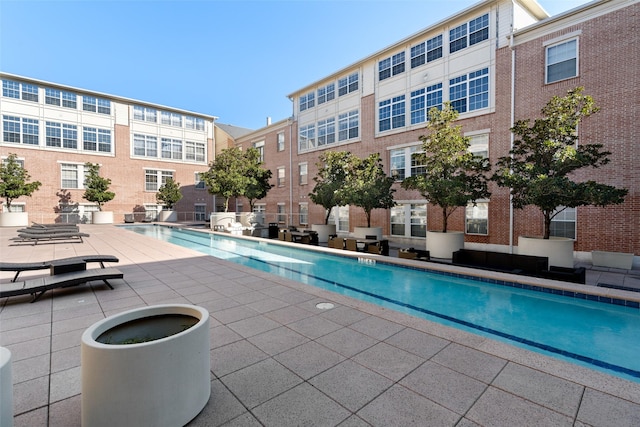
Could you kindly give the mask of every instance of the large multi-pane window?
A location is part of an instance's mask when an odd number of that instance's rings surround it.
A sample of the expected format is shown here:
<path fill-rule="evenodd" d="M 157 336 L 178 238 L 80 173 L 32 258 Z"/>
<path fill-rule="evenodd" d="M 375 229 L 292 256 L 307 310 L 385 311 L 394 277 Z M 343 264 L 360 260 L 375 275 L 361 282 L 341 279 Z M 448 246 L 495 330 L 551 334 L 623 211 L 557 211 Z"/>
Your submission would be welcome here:
<path fill-rule="evenodd" d="M 578 49 L 577 39 L 567 41 L 546 47 L 546 82 L 550 83 L 574 77 L 576 77 L 578 73 L 577 47 Z"/>
<path fill-rule="evenodd" d="M 412 237 L 426 237 L 426 203 L 399 203 L 390 209 L 390 218 L 391 234 L 395 236 Z"/>
<path fill-rule="evenodd" d="M 413 91 L 411 93 L 410 107 L 411 109 L 411 124 L 415 124 L 425 122 L 428 118 L 428 111 L 433 107 L 440 109 L 442 108 L 442 82 L 419 90 Z"/>
<path fill-rule="evenodd" d="M 358 138 L 359 134 L 359 115 L 358 110 L 354 110 L 347 113 L 340 114 L 338 117 L 338 141 L 344 141 L 353 139 Z"/>
<path fill-rule="evenodd" d="M 20 99 L 28 101 L 38 102 L 38 86 L 35 85 L 8 80 L 2 80 L 2 86 L 3 90 L 2 92 L 3 96 L 11 98 Z"/>
<path fill-rule="evenodd" d="M 38 102 L 38 87 L 35 85 L 23 83 L 21 85 L 22 89 L 22 93 L 21 93 L 23 101 L 24 100 Z"/>
<path fill-rule="evenodd" d="M 77 97 L 74 93 L 65 91 L 61 91 L 56 89 L 46 88 L 45 91 L 45 103 L 49 105 L 63 106 L 61 107 L 76 109 L 77 107 Z"/>
<path fill-rule="evenodd" d="M 205 124 L 204 119 L 190 116 L 185 116 L 185 128 L 189 129 L 193 129 L 197 130 L 202 131 L 205 129 Z"/>
<path fill-rule="evenodd" d="M 83 98 L 83 111 L 97 112 L 103 114 L 110 114 L 111 110 L 110 101 L 108 100 L 85 95 L 81 98 Z"/>
<path fill-rule="evenodd" d="M 484 15 L 479 17 L 450 30 L 449 35 L 450 44 L 449 48 L 450 54 L 488 39 L 489 31 L 489 14 Z"/>
<path fill-rule="evenodd" d="M 331 118 L 319 121 L 317 129 L 318 136 L 317 137 L 317 143 L 319 147 L 325 145 L 334 143 L 336 141 L 335 126 L 335 118 Z"/>
<path fill-rule="evenodd" d="M 576 218 L 576 208 L 567 208 L 561 207 L 556 210 L 557 214 L 552 218 L 550 228 L 550 235 L 554 237 L 563 237 L 572 239 L 576 239 L 576 226 L 577 222 Z"/>
<path fill-rule="evenodd" d="M 162 111 L 161 114 L 161 124 L 174 126 L 178 127 L 182 127 L 182 115 L 177 113 Z"/>
<path fill-rule="evenodd" d="M 146 121 L 156 123 L 157 121 L 157 110 L 150 108 L 139 106 L 134 106 L 134 119 L 137 120 Z"/>
<path fill-rule="evenodd" d="M 157 137 L 153 136 L 138 134 L 133 134 L 134 144 L 134 156 L 153 157 L 157 157 L 158 155 Z"/>
<path fill-rule="evenodd" d="M 39 121 L 35 119 L 23 118 L 7 115 L 3 115 L 3 142 L 20 143 L 31 145 L 39 145 Z"/>
<path fill-rule="evenodd" d="M 299 136 L 299 150 L 302 151 L 312 149 L 316 147 L 315 134 L 315 127 L 314 123 L 309 125 L 300 127 Z"/>
<path fill-rule="evenodd" d="M 489 134 L 481 134 L 479 135 L 475 135 L 471 136 L 469 141 L 470 145 L 468 151 L 472 153 L 476 156 L 483 158 L 488 158 L 489 142 Z"/>
<path fill-rule="evenodd" d="M 338 95 L 341 96 L 351 93 L 358 90 L 359 76 L 357 72 L 356 72 L 346 77 L 338 79 Z"/>
<path fill-rule="evenodd" d="M 488 107 L 489 95 L 489 90 L 488 67 L 465 75 L 463 75 L 450 80 L 450 94 L 449 98 L 454 109 L 460 113 L 462 113 Z"/>
<path fill-rule="evenodd" d="M 394 149 L 390 151 L 390 176 L 397 181 L 403 181 L 405 178 L 405 172 L 406 158 L 405 149 Z"/>
<path fill-rule="evenodd" d="M 379 62 L 379 80 L 383 80 L 390 77 L 401 73 L 405 71 L 405 53 L 404 51 L 384 59 Z"/>
<path fill-rule="evenodd" d="M 300 163 L 298 166 L 299 178 L 299 184 L 302 185 L 306 185 L 308 182 L 308 165 L 305 161 L 304 163 Z"/>
<path fill-rule="evenodd" d="M 379 104 L 379 131 L 385 131 L 390 129 L 394 129 L 405 126 L 405 95 L 401 95 L 388 100 L 381 101 Z"/>
<path fill-rule="evenodd" d="M 311 108 L 315 106 L 315 94 L 314 92 L 310 92 L 306 94 L 301 96 L 300 97 L 300 105 L 299 110 L 302 111 Z"/>
<path fill-rule="evenodd" d="M 111 131 L 107 129 L 100 129 L 92 127 L 83 127 L 83 149 L 87 151 L 93 151 L 111 153 Z"/>
<path fill-rule="evenodd" d="M 488 207 L 489 203 L 486 201 L 477 201 L 476 204 L 470 203 L 466 206 L 465 221 L 465 232 L 468 234 L 488 235 Z"/>
<path fill-rule="evenodd" d="M 319 105 L 332 100 L 335 99 L 335 83 L 330 83 L 325 86 L 318 89 L 317 92 L 317 101 L 318 105 Z"/>
<path fill-rule="evenodd" d="M 51 147 L 58 147 L 70 149 L 78 149 L 77 140 L 77 126 L 75 125 L 57 123 L 46 121 L 46 146 Z"/>
<path fill-rule="evenodd" d="M 181 160 L 183 156 L 182 155 L 182 142 L 183 141 L 169 138 L 161 138 L 161 154 L 162 158 L 167 159 Z"/>
<path fill-rule="evenodd" d="M 15 81 L 7 80 L 2 81 L 3 96 L 6 97 L 20 99 L 20 83 Z"/>
<path fill-rule="evenodd" d="M 424 164 L 425 159 L 423 154 L 421 145 L 415 145 L 409 147 L 390 150 L 390 175 L 397 181 L 402 181 L 408 177 L 423 174 L 426 172 L 426 168 Z"/>
<path fill-rule="evenodd" d="M 186 141 L 185 144 L 185 161 L 205 162 L 206 156 L 206 150 L 205 143 Z"/>
<path fill-rule="evenodd" d="M 65 163 L 61 163 L 61 189 L 84 189 L 84 181 L 88 171 L 83 164 Z"/>
<path fill-rule="evenodd" d="M 147 169 L 145 172 L 145 191 L 158 191 L 159 188 L 166 183 L 167 179 L 172 178 L 173 180 L 173 171 L 160 170 L 156 170 Z"/>

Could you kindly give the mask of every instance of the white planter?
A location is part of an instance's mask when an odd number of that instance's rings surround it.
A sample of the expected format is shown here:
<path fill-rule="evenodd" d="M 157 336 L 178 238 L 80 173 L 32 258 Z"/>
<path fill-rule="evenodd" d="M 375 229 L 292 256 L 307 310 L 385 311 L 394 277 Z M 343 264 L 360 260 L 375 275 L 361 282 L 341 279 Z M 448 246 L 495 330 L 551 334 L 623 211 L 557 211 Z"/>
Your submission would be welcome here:
<path fill-rule="evenodd" d="M 264 213 L 247 212 L 243 212 L 236 215 L 240 218 L 235 218 L 245 227 L 253 227 L 255 223 L 258 226 L 265 226 L 265 218 Z"/>
<path fill-rule="evenodd" d="M 318 236 L 318 243 L 327 243 L 329 239 L 329 235 L 336 234 L 336 224 L 312 224 L 311 227 L 312 230 L 317 232 Z"/>
<path fill-rule="evenodd" d="M 592 264 L 595 266 L 601 266 L 613 268 L 626 269 L 631 269 L 632 267 L 634 255 L 633 253 L 609 252 L 607 251 L 592 251 Z"/>
<path fill-rule="evenodd" d="M 354 237 L 363 239 L 369 235 L 375 235 L 377 240 L 382 240 L 382 227 L 354 227 L 354 234 L 353 232 Z"/>
<path fill-rule="evenodd" d="M 83 426 L 174 426 L 185 425 L 201 411 L 209 399 L 211 389 L 209 312 L 198 306 L 178 304 L 166 304 L 133 309 L 104 319 L 94 324 L 83 333 L 81 341 L 81 417 Z M 190 323 L 194 323 L 192 327 L 183 328 Z M 123 344 L 128 339 L 134 343 Z M 108 344 L 104 342 L 114 342 L 119 344 Z"/>
<path fill-rule="evenodd" d="M 549 261 L 549 266 L 553 266 L 570 268 L 574 268 L 574 255 L 573 251 L 574 245 L 574 240 L 567 238 L 555 238 L 545 239 L 538 237 L 534 237 L 518 236 L 518 254 L 529 255 L 544 257 L 548 257 Z"/>
<path fill-rule="evenodd" d="M 210 225 L 211 229 L 214 229 L 214 226 L 221 226 L 225 229 L 229 228 L 236 223 L 236 216 L 235 212 L 217 212 L 210 214 Z"/>
<path fill-rule="evenodd" d="M 163 210 L 159 212 L 159 221 L 162 222 L 176 222 L 177 220 L 177 212 L 172 210 Z"/>
<path fill-rule="evenodd" d="M 9 427 L 13 426 L 13 388 L 11 358 L 12 360 L 11 353 L 7 348 L 0 347 L 0 427 Z"/>
<path fill-rule="evenodd" d="M 114 220 L 113 219 L 113 212 L 111 211 L 97 211 L 92 213 L 92 224 L 113 224 Z"/>
<path fill-rule="evenodd" d="M 28 212 L 0 212 L 0 227 L 24 227 L 29 225 Z"/>
<path fill-rule="evenodd" d="M 426 242 L 426 248 L 430 253 L 430 257 L 438 258 L 451 259 L 454 251 L 464 248 L 464 233 L 457 231 L 449 231 L 445 233 L 438 231 L 427 231 Z"/>

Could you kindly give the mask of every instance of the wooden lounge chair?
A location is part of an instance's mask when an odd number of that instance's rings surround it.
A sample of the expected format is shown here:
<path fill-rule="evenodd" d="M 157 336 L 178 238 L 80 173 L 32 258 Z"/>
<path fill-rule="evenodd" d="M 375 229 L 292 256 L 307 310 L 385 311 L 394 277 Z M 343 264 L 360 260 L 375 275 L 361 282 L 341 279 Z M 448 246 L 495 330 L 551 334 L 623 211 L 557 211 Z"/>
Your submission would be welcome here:
<path fill-rule="evenodd" d="M 83 243 L 83 237 L 89 237 L 89 234 L 76 231 L 65 231 L 61 232 L 39 233 L 19 233 L 17 238 L 10 239 L 19 242 L 33 242 L 35 246 L 39 241 L 49 241 L 64 240 L 68 241 L 73 240 L 79 240 L 80 243 Z"/>
<path fill-rule="evenodd" d="M 117 257 L 110 255 L 85 255 L 81 256 L 78 256 L 40 262 L 22 263 L 0 262 L 0 271 L 16 271 L 14 278 L 10 281 L 15 282 L 22 271 L 27 271 L 49 269 L 55 265 L 67 265 L 77 263 L 85 263 L 96 262 L 100 263 L 101 268 L 104 268 L 104 262 L 109 262 L 116 263 L 120 261 Z"/>
<path fill-rule="evenodd" d="M 111 279 L 123 279 L 123 273 L 117 269 L 112 267 L 95 269 L 76 271 L 62 274 L 31 279 L 21 282 L 7 284 L 3 284 L 0 290 L 0 298 L 30 294 L 34 296 L 31 302 L 37 301 L 46 291 L 54 289 L 75 286 L 97 280 L 102 280 L 111 290 L 114 287 L 107 281 Z"/>

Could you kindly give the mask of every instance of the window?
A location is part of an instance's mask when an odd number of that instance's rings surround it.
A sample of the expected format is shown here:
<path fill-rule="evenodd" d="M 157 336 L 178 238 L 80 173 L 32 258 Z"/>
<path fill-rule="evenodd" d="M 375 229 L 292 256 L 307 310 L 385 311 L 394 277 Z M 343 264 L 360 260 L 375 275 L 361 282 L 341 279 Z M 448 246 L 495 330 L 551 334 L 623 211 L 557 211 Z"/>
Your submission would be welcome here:
<path fill-rule="evenodd" d="M 562 43 L 547 47 L 546 58 L 546 83 L 551 83 L 569 78 L 576 77 L 578 72 L 577 65 L 577 40 L 573 39 Z"/>
<path fill-rule="evenodd" d="M 284 132 L 279 132 L 277 135 L 277 151 L 284 151 L 285 147 L 285 137 Z"/>
<path fill-rule="evenodd" d="M 266 211 L 266 204 L 262 203 L 255 203 L 253 207 L 253 212 L 256 213 L 265 213 Z"/>
<path fill-rule="evenodd" d="M 145 220 L 148 221 L 156 221 L 158 217 L 159 213 L 162 209 L 162 205 L 152 204 L 146 204 L 145 202 L 144 206 L 145 212 Z"/>
<path fill-rule="evenodd" d="M 384 59 L 379 62 L 379 80 L 381 81 L 392 76 L 399 74 L 405 71 L 405 52 L 401 52 L 391 57 Z"/>
<path fill-rule="evenodd" d="M 411 92 L 410 109 L 411 107 L 411 124 L 416 124 L 425 122 L 428 118 L 428 111 L 434 107 L 441 109 L 442 107 L 442 82 L 434 85 L 429 86 L 425 89 L 421 89 Z"/>
<path fill-rule="evenodd" d="M 194 207 L 194 220 L 197 221 L 206 221 L 206 205 L 204 204 L 195 204 Z"/>
<path fill-rule="evenodd" d="M 99 129 L 91 127 L 83 127 L 83 149 L 87 151 L 93 151 L 111 153 L 111 131 L 106 129 Z"/>
<path fill-rule="evenodd" d="M 410 54 L 411 68 L 414 68 L 424 64 L 425 62 L 425 42 L 424 42 L 410 48 Z"/>
<path fill-rule="evenodd" d="M 314 123 L 309 125 L 300 127 L 299 136 L 299 149 L 300 151 L 312 149 L 316 147 L 315 136 L 315 127 Z"/>
<path fill-rule="evenodd" d="M 22 118 L 23 142 L 24 144 L 35 145 L 39 145 L 39 121 L 34 119 Z"/>
<path fill-rule="evenodd" d="M 488 154 L 489 136 L 488 134 L 484 134 L 480 135 L 474 135 L 470 137 L 470 143 L 469 152 L 473 153 L 476 156 L 483 158 L 488 158 Z"/>
<path fill-rule="evenodd" d="M 308 182 L 308 165 L 305 161 L 305 163 L 301 163 L 298 165 L 299 177 L 299 184 L 302 185 L 306 185 Z"/>
<path fill-rule="evenodd" d="M 203 182 L 202 175 L 204 173 L 200 172 L 195 172 L 194 176 L 195 180 L 195 184 L 194 185 L 195 189 L 200 189 L 198 190 L 204 189 L 206 188 L 206 184 L 204 180 Z"/>
<path fill-rule="evenodd" d="M 300 105 L 299 109 L 301 112 L 309 108 L 310 108 L 314 107 L 315 103 L 315 95 L 313 91 L 309 93 L 301 96 L 300 99 Z"/>
<path fill-rule="evenodd" d="M 300 225 L 304 225 L 308 224 L 308 203 L 300 203 L 299 206 L 299 223 Z"/>
<path fill-rule="evenodd" d="M 38 87 L 34 85 L 23 83 L 21 84 L 22 88 L 22 99 L 25 100 L 29 101 L 38 102 Z"/>
<path fill-rule="evenodd" d="M 426 42 L 427 62 L 430 62 L 440 58 L 443 56 L 443 51 L 442 44 L 443 36 L 439 35 L 431 39 Z"/>
<path fill-rule="evenodd" d="M 335 83 L 331 83 L 327 85 L 318 89 L 317 94 L 317 101 L 318 105 L 319 105 L 332 100 L 335 99 Z"/>
<path fill-rule="evenodd" d="M 157 170 L 145 170 L 145 191 L 157 191 L 161 186 L 165 184 L 168 178 L 173 178 L 173 171 Z"/>
<path fill-rule="evenodd" d="M 285 204 L 283 203 L 278 203 L 277 206 L 277 222 L 280 223 L 285 223 L 286 221 L 286 213 Z"/>
<path fill-rule="evenodd" d="M 161 124 L 165 125 L 169 125 L 178 127 L 182 127 L 182 115 L 175 113 L 167 112 L 162 110 L 161 115 Z"/>
<path fill-rule="evenodd" d="M 405 170 L 406 158 L 405 149 L 395 149 L 390 151 L 390 176 L 394 178 L 397 181 L 403 181 L 405 178 Z"/>
<path fill-rule="evenodd" d="M 45 91 L 45 103 L 49 105 L 55 105 L 60 106 L 61 104 L 61 94 L 59 90 L 52 89 L 46 88 Z"/>
<path fill-rule="evenodd" d="M 465 223 L 465 232 L 468 234 L 488 235 L 488 202 L 484 201 L 478 201 L 475 206 L 471 202 L 466 206 Z"/>
<path fill-rule="evenodd" d="M 98 113 L 105 114 L 110 114 L 110 101 L 108 100 L 98 98 L 97 100 L 98 106 Z"/>
<path fill-rule="evenodd" d="M 259 160 L 260 162 L 264 162 L 264 149 L 265 143 L 264 141 L 260 141 L 253 144 L 253 148 L 255 148 L 259 153 Z"/>
<path fill-rule="evenodd" d="M 338 140 L 341 141 L 352 140 L 350 139 L 358 138 L 359 130 L 359 116 L 358 109 L 350 112 L 338 115 Z"/>
<path fill-rule="evenodd" d="M 380 132 L 405 126 L 405 95 L 400 95 L 402 96 L 395 97 L 390 100 L 386 100 L 379 103 L 379 130 Z"/>
<path fill-rule="evenodd" d="M 62 106 L 68 108 L 76 109 L 77 107 L 77 98 L 75 94 L 70 92 L 67 92 L 63 91 L 62 94 Z"/>
<path fill-rule="evenodd" d="M 18 158 L 14 160 L 19 164 L 20 167 L 24 168 L 24 159 L 22 158 Z M 2 162 L 5 166 L 8 162 L 8 157 L 4 157 L 3 155 L 2 160 Z"/>
<path fill-rule="evenodd" d="M 13 116 L 3 115 L 3 142 L 20 143 L 21 141 L 20 122 L 20 118 Z"/>
<path fill-rule="evenodd" d="M 62 147 L 62 137 L 61 124 L 52 122 L 46 122 L 46 146 L 53 147 Z"/>
<path fill-rule="evenodd" d="M 45 103 L 49 105 L 63 106 L 61 107 L 76 109 L 77 107 L 76 96 L 74 93 L 47 88 L 45 90 Z"/>
<path fill-rule="evenodd" d="M 454 109 L 461 113 L 488 107 L 489 92 L 488 81 L 488 67 L 450 80 L 450 100 Z"/>
<path fill-rule="evenodd" d="M 412 237 L 426 237 L 426 203 L 399 203 L 391 209 L 390 214 L 391 234 L 395 236 Z"/>
<path fill-rule="evenodd" d="M 157 157 L 157 139 L 155 136 L 151 136 L 139 134 L 134 134 L 133 138 L 134 140 L 134 156 L 153 157 Z"/>
<path fill-rule="evenodd" d="M 397 181 L 401 181 L 410 176 L 420 175 L 425 173 L 426 169 L 424 165 L 424 158 L 421 145 L 415 145 L 410 147 L 395 149 L 390 150 L 390 175 Z M 406 165 L 410 165 L 409 169 Z"/>
<path fill-rule="evenodd" d="M 576 225 L 577 223 L 576 208 L 567 208 L 561 207 L 556 210 L 557 213 L 552 218 L 550 228 L 550 235 L 554 237 L 563 237 L 572 239 L 576 239 Z"/>
<path fill-rule="evenodd" d="M 185 116 L 185 127 L 188 129 L 193 129 L 203 131 L 205 127 L 204 120 L 205 119 L 189 116 Z"/>
<path fill-rule="evenodd" d="M 347 77 L 339 79 L 338 82 L 338 96 L 342 96 L 347 94 L 358 90 L 358 85 L 359 77 L 357 72 L 352 74 Z"/>
<path fill-rule="evenodd" d="M 88 171 L 85 169 L 84 164 L 79 164 L 61 163 L 61 189 L 84 189 L 84 179 Z"/>
<path fill-rule="evenodd" d="M 349 205 L 345 206 L 333 207 L 329 216 L 328 224 L 336 224 L 336 232 L 349 232 Z"/>
<path fill-rule="evenodd" d="M 62 124 L 54 122 L 46 122 L 46 146 L 51 147 L 60 147 L 70 149 L 77 149 L 77 125 Z"/>
<path fill-rule="evenodd" d="M 21 143 L 31 145 L 39 145 L 39 121 L 34 119 L 23 118 L 7 115 L 3 115 L 3 141 L 11 143 Z"/>
<path fill-rule="evenodd" d="M 194 142 L 186 141 L 185 144 L 185 160 L 188 161 L 201 162 L 205 162 L 206 154 L 205 147 L 205 143 Z"/>
<path fill-rule="evenodd" d="M 425 159 L 423 151 L 421 146 L 414 146 L 409 148 L 410 162 L 411 167 L 410 170 L 410 176 L 422 175 L 422 174 L 426 173 L 426 168 L 424 163 L 426 159 Z"/>
<path fill-rule="evenodd" d="M 26 207 L 25 203 L 19 202 L 12 202 L 11 206 L 7 211 L 7 207 L 6 204 L 3 204 L 3 208 L 4 212 L 26 212 Z"/>
<path fill-rule="evenodd" d="M 285 185 L 285 168 L 283 167 L 278 167 L 277 170 L 277 187 L 284 187 Z"/>
<path fill-rule="evenodd" d="M 426 89 L 426 110 L 427 114 L 430 109 L 434 107 L 439 108 L 437 109 L 442 109 L 442 82 L 434 85 L 428 86 Z"/>
<path fill-rule="evenodd" d="M 335 143 L 336 138 L 335 131 L 335 118 L 329 118 L 329 119 L 318 121 L 318 140 L 317 142 L 319 147 L 330 144 Z"/>
<path fill-rule="evenodd" d="M 134 120 L 146 121 L 156 123 L 157 121 L 157 112 L 155 109 L 138 106 L 134 106 Z"/>
<path fill-rule="evenodd" d="M 482 15 L 484 16 L 479 17 L 450 30 L 449 34 L 450 44 L 450 53 L 456 52 L 467 47 L 488 39 L 489 14 Z"/>
<path fill-rule="evenodd" d="M 17 82 L 8 80 L 4 80 L 2 81 L 3 87 L 3 96 L 6 97 L 20 99 L 20 84 Z"/>
<path fill-rule="evenodd" d="M 98 98 L 90 96 L 83 96 L 83 111 L 97 112 L 103 114 L 110 114 L 110 101 L 105 99 Z"/>
<path fill-rule="evenodd" d="M 161 138 L 161 156 L 165 159 L 182 160 L 182 141 L 174 139 L 166 138 Z"/>

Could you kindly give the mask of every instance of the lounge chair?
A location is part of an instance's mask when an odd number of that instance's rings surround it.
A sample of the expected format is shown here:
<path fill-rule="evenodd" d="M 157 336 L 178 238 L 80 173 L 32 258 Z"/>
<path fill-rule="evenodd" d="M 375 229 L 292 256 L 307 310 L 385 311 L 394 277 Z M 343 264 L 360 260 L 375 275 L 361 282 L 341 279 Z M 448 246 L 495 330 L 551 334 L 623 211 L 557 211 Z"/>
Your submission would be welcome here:
<path fill-rule="evenodd" d="M 38 233 L 29 232 L 19 233 L 17 238 L 10 239 L 19 242 L 33 242 L 35 246 L 39 241 L 72 240 L 79 240 L 81 244 L 83 241 L 83 237 L 89 237 L 89 234 L 76 231 L 64 231 L 60 232 Z"/>
<path fill-rule="evenodd" d="M 50 228 L 40 227 L 29 227 L 17 230 L 17 234 L 55 234 L 60 233 L 79 232 L 79 227 L 75 226 L 70 226 L 66 227 L 54 227 Z"/>
<path fill-rule="evenodd" d="M 100 263 L 101 268 L 105 268 L 104 262 L 111 262 L 116 263 L 120 261 L 117 257 L 110 255 L 84 255 L 82 256 L 78 256 L 40 262 L 22 263 L 0 262 L 0 271 L 15 271 L 16 273 L 11 282 L 15 282 L 22 271 L 28 271 L 48 269 L 55 265 L 67 265 L 77 263 L 85 263 L 96 262 Z"/>
<path fill-rule="evenodd" d="M 54 289 L 75 286 L 97 280 L 102 280 L 110 289 L 114 289 L 112 285 L 107 281 L 110 279 L 123 279 L 123 273 L 117 269 L 112 267 L 77 271 L 57 275 L 41 277 L 25 280 L 27 281 L 8 284 L 3 284 L 0 291 L 0 298 L 30 294 L 34 297 L 31 302 L 37 301 L 46 291 Z"/>
<path fill-rule="evenodd" d="M 358 250 L 357 239 L 347 238 L 345 240 L 345 249 L 351 251 L 358 251 L 359 249 Z"/>

